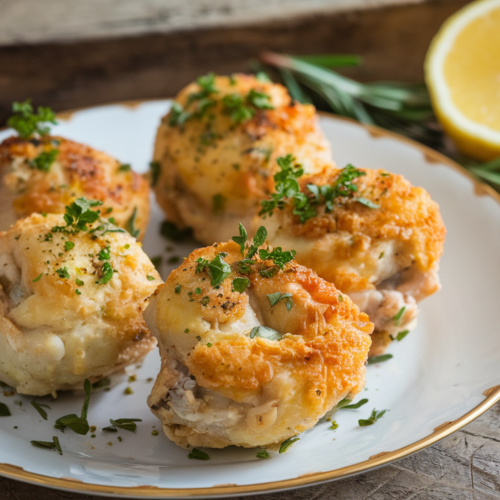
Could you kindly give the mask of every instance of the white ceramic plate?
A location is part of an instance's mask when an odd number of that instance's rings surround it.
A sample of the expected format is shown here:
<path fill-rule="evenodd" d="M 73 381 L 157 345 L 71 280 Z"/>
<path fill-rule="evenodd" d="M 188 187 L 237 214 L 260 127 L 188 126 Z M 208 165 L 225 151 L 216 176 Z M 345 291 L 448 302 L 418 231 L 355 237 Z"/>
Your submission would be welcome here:
<path fill-rule="evenodd" d="M 449 160 L 415 143 L 373 127 L 369 128 L 327 115 L 321 115 L 321 125 L 332 146 L 334 157 L 340 167 L 350 162 L 359 167 L 381 168 L 402 174 L 414 184 L 425 187 L 439 203 L 448 233 L 441 269 L 442 290 L 422 304 L 418 328 L 399 343 L 389 346 L 394 359 L 381 364 L 368 366 L 366 387 L 360 396 L 368 398 L 370 402 L 358 410 L 341 410 L 334 416 L 339 426 L 334 432 L 326 421 L 305 432 L 285 455 L 273 455 L 271 460 L 257 460 L 255 450 L 243 449 L 209 450 L 210 461 L 189 460 L 187 452 L 168 441 L 145 402 L 159 368 L 159 355 L 153 351 L 136 371 L 138 380 L 129 383 L 126 375 L 114 376 L 111 391 L 96 390 L 91 399 L 89 421 L 98 428 L 95 438 L 56 431 L 52 426 L 57 417 L 81 410 L 82 395 L 77 393 L 61 394 L 56 401 L 36 400 L 51 405 L 45 422 L 30 404 L 30 397 L 0 395 L 0 400 L 10 406 L 13 416 L 0 418 L 0 475 L 63 489 L 122 496 L 175 498 L 188 496 L 203 497 L 274 491 L 334 479 L 382 465 L 432 444 L 474 419 L 500 398 L 500 336 L 498 330 L 498 298 L 500 294 L 500 198 L 489 189 L 475 183 Z M 144 103 L 103 106 L 70 113 L 53 132 L 105 151 L 142 172 L 146 170 L 151 157 L 156 126 L 169 107 L 168 101 L 153 101 Z M 143 248 L 151 256 L 163 255 L 163 278 L 174 267 L 165 263 L 169 257 L 187 255 L 194 245 L 174 245 L 159 236 L 159 227 L 163 217 L 157 205 L 153 205 L 152 217 Z M 125 431 L 115 434 L 101 432 L 109 418 L 142 418 L 135 434 Z M 59 435 L 64 455 L 34 448 L 29 440 L 50 440 L 53 435 Z M 368 417 L 373 408 L 390 410 L 374 426 L 358 427 L 358 419 Z M 131 386 L 133 395 L 124 395 L 124 389 Z M 9 132 L 0 132 L 0 140 L 8 136 Z M 151 435 L 158 428 L 159 436 Z"/>

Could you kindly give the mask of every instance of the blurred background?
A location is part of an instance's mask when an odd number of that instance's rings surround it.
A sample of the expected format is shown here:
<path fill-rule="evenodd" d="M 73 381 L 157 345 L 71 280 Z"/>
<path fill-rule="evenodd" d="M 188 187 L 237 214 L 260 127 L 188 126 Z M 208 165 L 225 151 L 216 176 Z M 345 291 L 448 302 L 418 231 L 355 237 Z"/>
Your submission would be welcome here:
<path fill-rule="evenodd" d="M 0 124 L 4 124 L 11 111 L 12 101 L 32 98 L 35 105 L 47 105 L 58 111 L 117 101 L 173 96 L 181 87 L 201 74 L 211 71 L 219 73 L 248 72 L 260 53 L 265 50 L 296 55 L 313 54 L 355 54 L 363 57 L 363 65 L 338 68 L 338 72 L 360 81 L 391 80 L 410 82 L 423 80 L 423 61 L 431 39 L 445 19 L 468 2 L 463 0 L 125 0 L 0 0 Z"/>

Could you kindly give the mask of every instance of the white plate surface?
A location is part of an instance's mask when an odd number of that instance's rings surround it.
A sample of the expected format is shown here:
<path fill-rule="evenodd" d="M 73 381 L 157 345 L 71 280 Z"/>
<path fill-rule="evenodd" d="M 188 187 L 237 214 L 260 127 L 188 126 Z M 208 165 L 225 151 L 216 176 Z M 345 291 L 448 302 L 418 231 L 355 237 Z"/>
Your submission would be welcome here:
<path fill-rule="evenodd" d="M 304 433 L 285 455 L 273 455 L 271 460 L 257 460 L 254 450 L 243 449 L 209 450 L 210 461 L 189 460 L 186 452 L 163 437 L 159 423 L 146 406 L 146 399 L 153 384 L 146 379 L 156 376 L 159 368 L 158 352 L 151 353 L 136 371 L 137 381 L 128 383 L 126 375 L 114 376 L 111 391 L 98 390 L 91 396 L 89 424 L 97 426 L 96 438 L 57 431 L 52 427 L 56 418 L 69 413 L 79 413 L 83 396 L 77 393 L 61 394 L 54 402 L 42 397 L 36 401 L 50 404 L 48 421 L 44 421 L 30 404 L 32 397 L 0 395 L 0 401 L 8 405 L 14 415 L 0 419 L 0 465 L 0 474 L 62 488 L 98 493 L 149 497 L 208 496 L 273 490 L 329 478 L 313 475 L 294 482 L 300 476 L 353 466 L 383 452 L 395 451 L 432 435 L 434 429 L 446 422 L 453 422 L 486 400 L 482 392 L 500 383 L 500 335 L 498 331 L 498 300 L 500 293 L 500 206 L 492 196 L 475 194 L 474 183 L 464 174 L 437 160 L 427 161 L 424 148 L 390 135 L 379 136 L 354 123 L 322 114 L 321 126 L 331 143 L 335 160 L 340 167 L 350 162 L 359 167 L 380 168 L 403 175 L 415 185 L 423 186 L 439 204 L 448 231 L 444 256 L 441 262 L 442 291 L 422 303 L 418 327 L 401 342 L 392 344 L 389 350 L 395 357 L 390 361 L 368 367 L 366 387 L 359 397 L 369 398 L 369 403 L 358 410 L 339 411 L 335 418 L 340 427 L 333 432 L 324 421 Z M 156 128 L 169 106 L 168 101 L 150 101 L 134 107 L 122 105 L 103 106 L 76 112 L 53 129 L 54 133 L 104 150 L 140 172 L 146 171 L 151 157 Z M 155 203 L 144 247 L 149 256 L 163 255 L 163 278 L 173 268 L 165 263 L 169 257 L 187 255 L 194 246 L 172 244 L 158 234 L 163 215 Z M 99 431 L 113 418 L 141 418 L 136 434 L 124 431 L 114 435 Z M 58 434 L 64 452 L 63 456 L 31 446 L 29 440 L 49 440 Z M 373 408 L 389 410 L 379 422 L 369 427 L 358 427 L 358 419 L 367 418 Z M 124 396 L 124 389 L 130 386 L 134 393 Z M 11 134 L 0 132 L 0 141 Z M 152 429 L 159 429 L 159 435 L 153 436 Z"/>

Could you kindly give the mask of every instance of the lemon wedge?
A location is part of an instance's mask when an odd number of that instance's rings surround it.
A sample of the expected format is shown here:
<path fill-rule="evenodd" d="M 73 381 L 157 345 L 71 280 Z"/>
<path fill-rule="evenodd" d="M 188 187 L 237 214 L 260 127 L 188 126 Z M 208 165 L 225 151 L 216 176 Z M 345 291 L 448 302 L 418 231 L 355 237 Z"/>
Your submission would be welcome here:
<path fill-rule="evenodd" d="M 426 80 L 435 112 L 444 129 L 454 141 L 459 151 L 468 156 L 482 160 L 489 160 L 500 156 L 500 0 L 481 0 L 469 4 L 450 17 L 443 25 L 433 40 L 426 57 L 425 66 Z"/>

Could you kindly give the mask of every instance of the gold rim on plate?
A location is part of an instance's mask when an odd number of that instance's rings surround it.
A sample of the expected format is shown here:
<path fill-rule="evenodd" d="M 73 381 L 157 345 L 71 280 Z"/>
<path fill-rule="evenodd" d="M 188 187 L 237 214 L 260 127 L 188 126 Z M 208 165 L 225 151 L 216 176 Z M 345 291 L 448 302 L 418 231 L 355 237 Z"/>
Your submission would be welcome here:
<path fill-rule="evenodd" d="M 26 471 L 21 467 L 9 464 L 0 464 L 0 476 L 48 487 L 85 493 L 153 498 L 184 497 L 212 497 L 250 493 L 268 493 L 305 486 L 347 477 L 385 465 L 421 450 L 452 434 L 480 416 L 500 400 L 500 384 L 484 391 L 485 400 L 461 417 L 451 422 L 445 422 L 434 429 L 432 433 L 424 438 L 397 450 L 380 453 L 356 464 L 326 472 L 309 473 L 293 479 L 247 485 L 239 485 L 231 484 L 200 488 L 164 488 L 147 485 L 131 487 L 109 486 L 86 483 L 72 478 L 54 478 Z M 365 129 L 375 138 L 387 137 L 410 145 L 422 152 L 427 163 L 439 163 L 450 167 L 473 182 L 476 195 L 488 194 L 500 204 L 500 194 L 491 187 L 479 181 L 462 167 L 444 155 L 410 139 L 376 126 L 361 124 L 351 119 L 319 111 L 318 114 L 336 120 L 345 121 Z M 158 100 L 159 99 L 128 101 L 101 105 L 106 106 L 114 104 L 132 108 L 144 103 Z M 101 106 L 92 106 L 56 114 L 60 119 L 69 119 L 74 112 Z"/>

